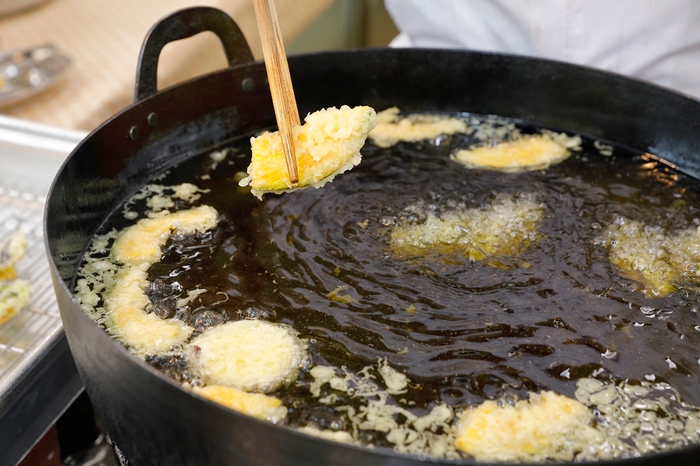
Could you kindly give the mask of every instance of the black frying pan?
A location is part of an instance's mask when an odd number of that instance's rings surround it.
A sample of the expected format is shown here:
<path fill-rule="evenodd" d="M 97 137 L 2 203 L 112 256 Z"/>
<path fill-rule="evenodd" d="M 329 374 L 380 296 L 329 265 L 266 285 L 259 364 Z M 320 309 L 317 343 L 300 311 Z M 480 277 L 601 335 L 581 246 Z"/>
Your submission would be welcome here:
<path fill-rule="evenodd" d="M 73 282 L 83 254 L 96 230 L 123 201 L 168 166 L 221 145 L 248 131 L 274 125 L 274 117 L 263 64 L 254 62 L 241 32 L 227 15 L 208 7 L 180 11 L 158 23 L 149 33 L 140 58 L 135 103 L 97 128 L 74 150 L 57 175 L 46 203 L 45 230 L 52 274 L 65 331 L 85 388 L 107 431 L 133 466 L 166 466 L 183 465 L 412 466 L 431 462 L 390 453 L 381 453 L 320 440 L 241 415 L 190 394 L 151 367 L 137 359 L 90 321 L 72 298 Z M 694 176 L 700 175 L 700 103 L 671 91 L 620 76 L 556 62 L 514 56 L 460 51 L 405 49 L 369 49 L 290 57 L 290 66 L 301 114 L 331 106 L 366 104 L 381 109 L 396 105 L 407 111 L 460 111 L 509 117 L 576 132 L 655 154 Z M 231 67 L 158 92 L 155 79 L 159 52 L 166 43 L 204 31 L 212 30 L 221 38 Z M 700 457 L 700 445 L 672 452 L 632 459 L 595 463 L 599 465 L 697 465 Z"/>

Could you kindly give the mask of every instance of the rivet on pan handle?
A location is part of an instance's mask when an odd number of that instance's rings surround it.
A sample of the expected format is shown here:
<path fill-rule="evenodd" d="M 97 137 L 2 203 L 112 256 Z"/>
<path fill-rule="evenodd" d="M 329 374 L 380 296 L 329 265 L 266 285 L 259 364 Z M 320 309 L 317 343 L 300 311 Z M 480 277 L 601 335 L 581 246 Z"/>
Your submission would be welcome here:
<path fill-rule="evenodd" d="M 230 67 L 231 66 L 254 62 L 253 55 L 241 30 L 228 14 L 218 9 L 209 7 L 194 7 L 180 10 L 162 19 L 151 28 L 147 34 L 142 46 L 137 67 L 134 101 L 137 102 L 157 92 L 157 70 L 160 53 L 164 46 L 173 41 L 184 39 L 205 31 L 210 31 L 216 34 L 222 43 Z"/>

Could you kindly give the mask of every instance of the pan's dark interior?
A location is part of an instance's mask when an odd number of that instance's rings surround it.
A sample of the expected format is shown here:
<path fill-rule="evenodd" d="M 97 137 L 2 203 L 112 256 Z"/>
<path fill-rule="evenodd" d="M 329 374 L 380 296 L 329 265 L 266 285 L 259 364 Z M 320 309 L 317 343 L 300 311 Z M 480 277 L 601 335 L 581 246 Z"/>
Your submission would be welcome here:
<path fill-rule="evenodd" d="M 190 395 L 146 365 L 135 360 L 88 319 L 73 302 L 69 292 L 79 261 L 93 234 L 118 205 L 166 167 L 194 155 L 223 146 L 238 135 L 272 125 L 273 115 L 261 64 L 233 68 L 166 90 L 143 100 L 106 122 L 79 146 L 60 171 L 47 202 L 46 233 L 61 312 L 71 348 L 92 401 L 108 431 L 135 465 L 186 464 L 315 465 L 402 465 L 423 464 L 421 460 L 341 446 L 303 436 L 232 413 Z M 428 50 L 366 50 L 292 57 L 290 63 L 301 114 L 324 107 L 365 104 L 381 109 L 396 105 L 406 111 L 447 111 L 497 115 L 584 134 L 629 148 L 636 153 L 651 152 L 694 177 L 699 173 L 700 103 L 647 84 L 583 68 L 545 61 L 499 55 Z M 609 464 L 695 464 L 698 446 L 666 454 L 613 462 Z M 152 112 L 159 116 L 155 127 L 147 123 Z M 138 138 L 132 138 L 134 125 L 138 128 Z"/>
<path fill-rule="evenodd" d="M 685 403 L 700 406 L 699 393 L 690 381 L 700 376 L 695 349 L 700 345 L 697 314 L 698 292 L 690 286 L 662 297 L 646 296 L 639 282 L 621 276 L 598 241 L 608 226 L 621 216 L 673 231 L 697 228 L 700 187 L 695 179 L 682 175 L 647 156 L 616 149 L 612 155 L 602 155 L 589 139 L 570 159 L 543 170 L 519 173 L 467 169 L 450 158 L 451 152 L 479 141 L 465 134 L 382 149 L 369 141 L 363 148 L 363 163 L 321 189 L 266 196 L 262 202 L 236 185 L 236 174 L 244 171 L 250 161 L 249 137 L 244 136 L 227 149 L 226 161 L 214 163 L 207 153 L 183 162 L 158 178 L 157 184 L 169 186 L 192 182 L 204 191 L 196 203 L 215 207 L 221 218 L 212 234 L 173 238 L 164 246 L 162 259 L 149 268 L 147 293 L 160 317 L 182 319 L 198 333 L 225 322 L 254 317 L 289 324 L 306 340 L 311 367 L 332 365 L 359 374 L 368 366 L 376 378 L 377 361 L 385 361 L 411 378 L 407 392 L 387 398 L 421 417 L 439 402 L 458 410 L 491 399 L 526 399 L 530 392 L 549 390 L 574 398 L 578 380 L 588 376 L 611 383 L 669 383 Z M 480 208 L 505 198 L 544 208 L 538 239 L 517 255 L 472 261 L 459 254 L 396 254 L 389 245 L 395 225 L 418 222 L 430 213 Z M 325 388 L 319 396 L 337 396 L 333 404 L 320 403 L 308 392 L 314 377 L 305 369 L 290 386 L 272 392 L 290 409 L 284 425 L 342 429 L 351 434 L 359 421 L 350 419 L 344 405 L 359 411 L 366 402 Z M 167 355 L 146 360 L 179 382 L 197 380 L 185 357 Z M 378 447 L 394 447 L 383 435 L 365 427 L 359 438 Z M 119 215 L 111 218 L 99 234 L 124 228 L 132 222 Z M 208 290 L 183 308 L 175 303 L 193 289 Z M 144 217 L 144 199 L 129 205 L 129 211 Z"/>

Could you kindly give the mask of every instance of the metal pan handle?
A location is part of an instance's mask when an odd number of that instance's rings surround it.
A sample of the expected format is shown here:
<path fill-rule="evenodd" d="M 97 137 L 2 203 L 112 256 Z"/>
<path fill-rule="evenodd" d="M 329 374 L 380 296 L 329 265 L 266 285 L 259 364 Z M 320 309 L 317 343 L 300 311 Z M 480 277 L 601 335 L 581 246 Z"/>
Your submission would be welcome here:
<path fill-rule="evenodd" d="M 157 92 L 157 71 L 159 56 L 164 46 L 173 41 L 184 39 L 205 31 L 210 31 L 216 34 L 222 43 L 230 67 L 231 66 L 254 62 L 253 55 L 241 30 L 228 14 L 218 9 L 209 7 L 193 7 L 180 10 L 162 19 L 149 30 L 143 43 L 138 61 L 135 86 L 134 102 L 137 102 Z"/>

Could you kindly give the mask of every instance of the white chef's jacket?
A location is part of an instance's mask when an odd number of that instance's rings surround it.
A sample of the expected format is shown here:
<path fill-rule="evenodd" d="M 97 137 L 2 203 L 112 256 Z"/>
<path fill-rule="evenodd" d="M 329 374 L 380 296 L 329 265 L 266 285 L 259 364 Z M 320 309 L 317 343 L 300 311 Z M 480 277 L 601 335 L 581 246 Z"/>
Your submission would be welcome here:
<path fill-rule="evenodd" d="M 385 4 L 401 33 L 391 44 L 395 46 L 454 48 L 509 53 L 546 58 L 585 65 L 643 79 L 700 98 L 700 0 L 385 0 Z"/>

